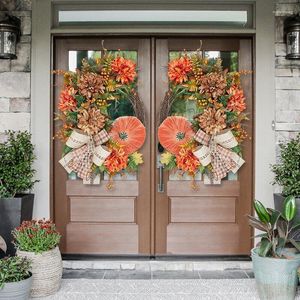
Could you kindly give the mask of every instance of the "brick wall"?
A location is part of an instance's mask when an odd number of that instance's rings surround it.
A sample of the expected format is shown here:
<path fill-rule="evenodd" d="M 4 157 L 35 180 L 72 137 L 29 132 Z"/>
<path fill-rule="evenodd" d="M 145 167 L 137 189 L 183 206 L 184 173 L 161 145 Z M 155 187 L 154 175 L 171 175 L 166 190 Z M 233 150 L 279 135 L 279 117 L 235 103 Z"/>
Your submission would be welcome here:
<path fill-rule="evenodd" d="M 18 58 L 15 60 L 0 60 L 0 140 L 3 140 L 4 136 L 3 132 L 8 129 L 19 130 L 30 130 L 30 72 L 31 68 L 30 63 L 31 41 L 31 0 L 0 0 L 0 18 L 4 18 L 4 13 L 7 12 L 21 19 L 21 37 L 20 42 L 17 47 L 17 54 Z"/>
<path fill-rule="evenodd" d="M 300 60 L 285 60 L 286 48 L 283 32 L 283 23 L 285 18 L 299 11 L 300 11 L 300 3 L 296 0 L 276 0 L 275 21 L 276 26 L 275 31 L 275 51 L 276 55 L 275 59 L 276 65 L 276 77 L 275 81 L 276 95 L 276 140 L 277 144 L 281 141 L 294 137 L 300 129 Z M 277 148 L 277 154 L 279 149 Z"/>

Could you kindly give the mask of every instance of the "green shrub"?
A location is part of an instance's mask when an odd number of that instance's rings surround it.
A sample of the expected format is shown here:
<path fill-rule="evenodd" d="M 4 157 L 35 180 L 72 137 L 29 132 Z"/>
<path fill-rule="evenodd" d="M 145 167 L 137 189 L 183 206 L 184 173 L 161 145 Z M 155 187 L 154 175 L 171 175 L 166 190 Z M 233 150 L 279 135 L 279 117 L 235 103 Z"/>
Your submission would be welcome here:
<path fill-rule="evenodd" d="M 296 138 L 292 139 L 286 143 L 280 143 L 280 161 L 278 164 L 274 164 L 271 168 L 275 175 L 273 184 L 277 184 L 283 187 L 282 194 L 285 196 L 293 195 L 294 196 L 300 196 L 300 134 L 298 134 Z"/>
<path fill-rule="evenodd" d="M 0 260 L 0 292 L 5 283 L 16 282 L 29 278 L 31 275 L 30 271 L 31 267 L 31 263 L 25 258 L 17 257 L 19 256 L 15 256 L 13 257 L 8 257 L 1 259 Z"/>
<path fill-rule="evenodd" d="M 13 197 L 17 194 L 23 193 L 32 189 L 34 184 L 36 181 L 33 179 L 35 172 L 33 168 L 33 163 L 35 159 L 34 151 L 34 147 L 31 141 L 31 134 L 26 131 L 23 132 L 7 131 L 7 141 L 0 144 L 0 197 Z"/>

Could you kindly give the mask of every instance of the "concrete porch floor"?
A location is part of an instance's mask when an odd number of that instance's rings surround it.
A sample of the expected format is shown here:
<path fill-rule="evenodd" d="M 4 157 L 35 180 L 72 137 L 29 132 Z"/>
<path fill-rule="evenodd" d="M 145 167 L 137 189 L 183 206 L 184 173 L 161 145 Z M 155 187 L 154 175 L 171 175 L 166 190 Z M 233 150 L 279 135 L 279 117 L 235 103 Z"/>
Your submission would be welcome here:
<path fill-rule="evenodd" d="M 42 299 L 52 300 L 81 299 L 85 300 L 104 299 L 126 299 L 130 300 L 139 299 L 145 300 L 149 299 L 153 300 L 164 299 L 172 300 L 183 299 L 231 299 L 258 299 L 253 278 L 252 263 L 248 261 L 143 261 L 122 261 L 108 260 L 98 261 L 80 260 L 78 261 L 64 261 L 64 268 L 62 286 L 60 290 L 57 294 Z"/>

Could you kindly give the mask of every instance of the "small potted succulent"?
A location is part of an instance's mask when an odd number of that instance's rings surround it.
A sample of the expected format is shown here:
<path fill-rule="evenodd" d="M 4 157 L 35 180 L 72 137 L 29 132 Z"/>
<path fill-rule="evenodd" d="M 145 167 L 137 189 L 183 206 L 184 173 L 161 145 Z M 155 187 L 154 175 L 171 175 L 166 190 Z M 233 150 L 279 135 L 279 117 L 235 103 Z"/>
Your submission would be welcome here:
<path fill-rule="evenodd" d="M 29 261 L 25 258 L 18 257 L 14 256 L 15 257 L 7 257 L 0 259 L 0 299 L 5 300 L 25 300 L 29 299 L 30 291 L 32 282 L 31 265 Z"/>
<path fill-rule="evenodd" d="M 14 228 L 20 225 L 23 220 L 31 220 L 32 218 L 34 195 L 29 192 L 33 187 L 35 182 L 34 177 L 35 171 L 33 168 L 33 163 L 35 159 L 34 151 L 34 147 L 31 141 L 31 136 L 29 132 L 9 131 L 6 134 L 7 139 L 4 143 L 0 143 L 0 219 L 0 233 L 6 241 L 8 247 L 7 254 L 14 255 L 15 251 L 14 247 L 11 242 L 12 239 L 11 232 Z"/>
<path fill-rule="evenodd" d="M 298 134 L 296 138 L 292 139 L 286 143 L 279 143 L 280 151 L 279 163 L 272 165 L 271 169 L 274 172 L 275 176 L 273 184 L 278 184 L 282 189 L 282 193 L 274 193 L 274 199 L 275 209 L 280 210 L 282 209 L 284 198 L 291 195 L 295 197 L 296 204 L 297 208 L 297 218 L 300 218 L 300 134 Z"/>
<path fill-rule="evenodd" d="M 284 199 L 282 212 L 269 208 L 265 208 L 263 204 L 256 200 L 254 206 L 257 216 L 258 217 L 248 216 L 250 226 L 263 232 L 255 237 L 260 237 L 260 242 L 256 248 L 252 249 L 251 253 L 253 264 L 253 269 L 260 299 L 265 300 L 279 299 L 286 300 L 292 300 L 295 298 L 297 285 L 298 284 L 297 271 L 300 265 L 300 259 L 299 246 L 293 237 L 299 231 L 300 223 L 295 221 L 296 211 L 295 199 L 292 195 Z"/>
<path fill-rule="evenodd" d="M 44 220 L 39 220 L 23 221 L 22 224 L 13 231 L 14 243 L 17 250 L 17 256 L 29 259 L 32 263 L 33 284 L 31 290 L 31 297 L 44 297 L 53 294 L 60 288 L 62 275 L 62 260 L 60 251 L 58 245 L 60 241 L 61 235 L 57 232 L 55 224 L 52 221 L 43 219 Z"/>

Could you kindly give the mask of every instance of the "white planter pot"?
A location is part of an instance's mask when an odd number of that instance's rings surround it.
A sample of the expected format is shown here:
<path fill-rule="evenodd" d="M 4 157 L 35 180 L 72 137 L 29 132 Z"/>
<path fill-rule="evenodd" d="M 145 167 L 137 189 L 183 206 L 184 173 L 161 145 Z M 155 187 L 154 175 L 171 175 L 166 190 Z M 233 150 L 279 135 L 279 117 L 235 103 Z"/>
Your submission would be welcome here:
<path fill-rule="evenodd" d="M 29 259 L 32 263 L 32 267 L 33 281 L 31 289 L 31 297 L 44 297 L 53 294 L 59 290 L 61 284 L 62 272 L 62 261 L 61 254 L 58 247 L 57 247 L 49 251 L 44 252 L 40 254 L 36 254 L 33 252 L 29 252 L 17 250 L 17 255 L 21 257 L 25 257 Z"/>
<path fill-rule="evenodd" d="M 32 276 L 28 278 L 17 282 L 15 282 L 5 283 L 3 288 L 0 288 L 0 300 L 25 300 L 29 299 L 30 289 L 31 289 L 33 277 Z"/>

